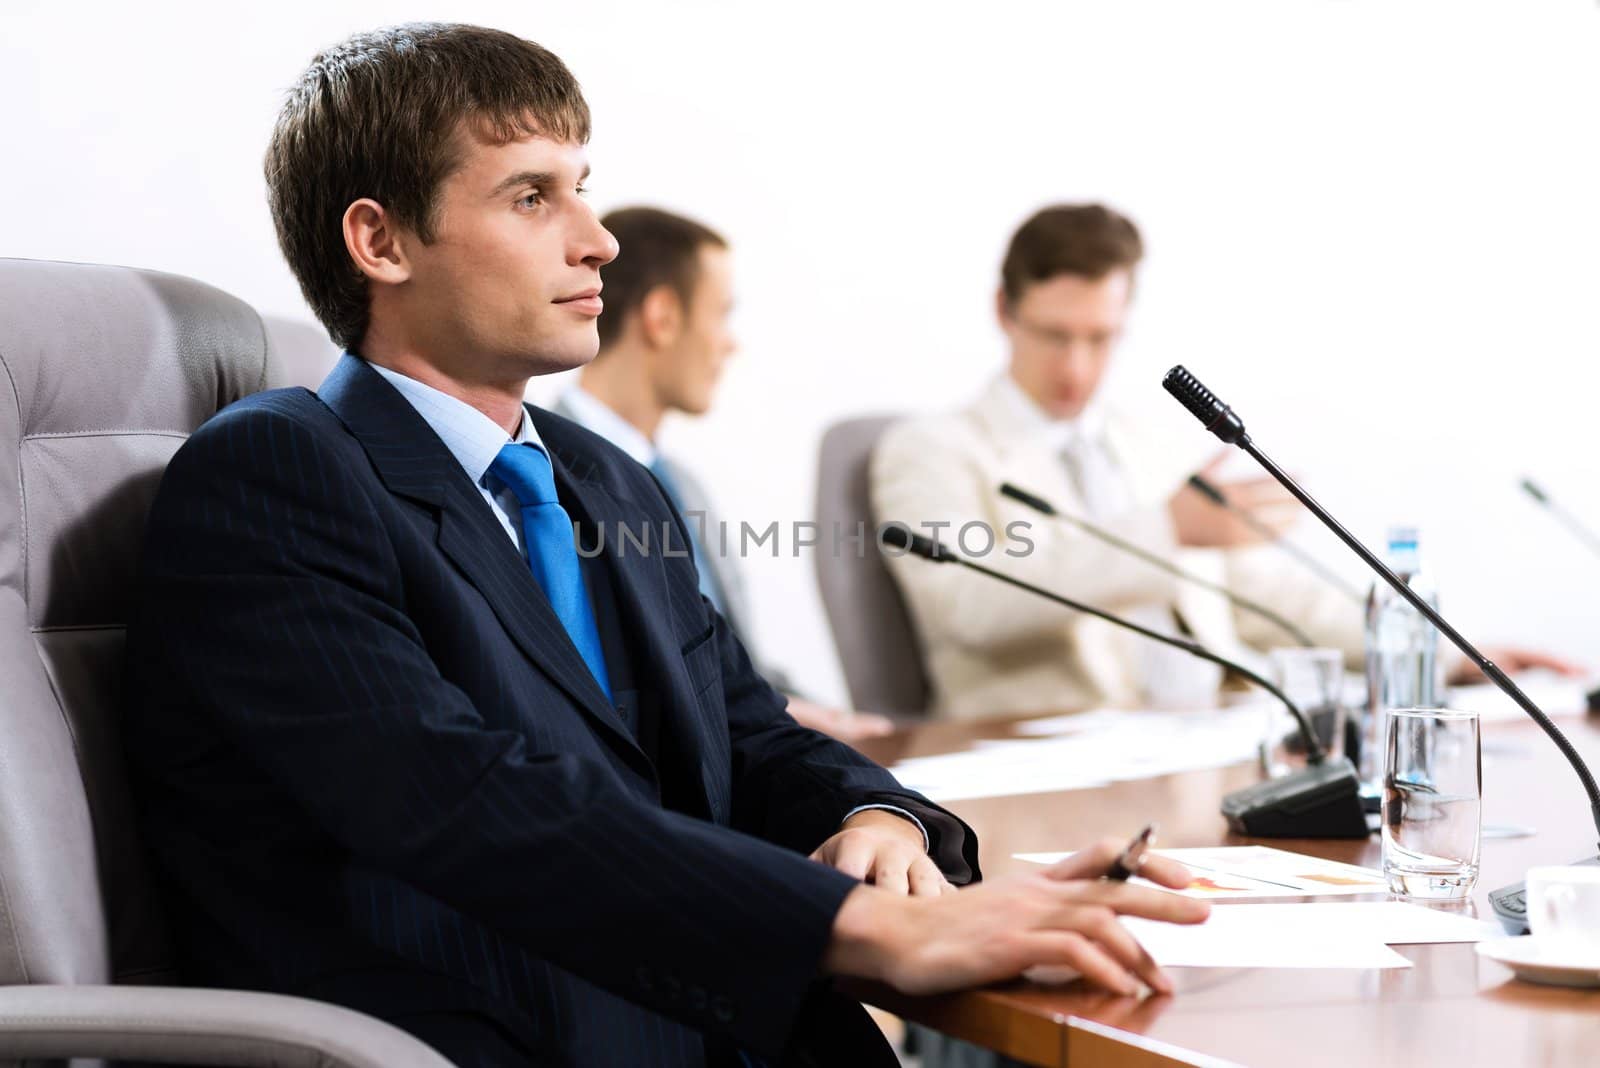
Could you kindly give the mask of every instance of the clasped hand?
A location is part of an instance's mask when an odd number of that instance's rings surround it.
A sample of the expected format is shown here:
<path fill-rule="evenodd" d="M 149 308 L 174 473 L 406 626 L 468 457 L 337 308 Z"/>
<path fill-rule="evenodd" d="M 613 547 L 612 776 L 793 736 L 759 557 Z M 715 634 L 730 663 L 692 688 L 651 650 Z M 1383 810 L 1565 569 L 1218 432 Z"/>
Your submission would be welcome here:
<path fill-rule="evenodd" d="M 811 859 L 832 867 L 864 882 L 897 894 L 930 897 L 955 890 L 924 850 L 922 832 L 915 824 L 889 811 L 870 809 L 851 816 L 837 833 L 828 839 L 811 854 Z"/>

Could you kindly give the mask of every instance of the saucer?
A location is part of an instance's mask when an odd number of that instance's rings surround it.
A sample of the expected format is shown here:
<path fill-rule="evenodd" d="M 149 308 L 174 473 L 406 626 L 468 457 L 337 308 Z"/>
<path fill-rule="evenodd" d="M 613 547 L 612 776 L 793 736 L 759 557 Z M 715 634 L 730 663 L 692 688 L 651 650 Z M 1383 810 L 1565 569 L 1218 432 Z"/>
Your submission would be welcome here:
<path fill-rule="evenodd" d="M 1505 937 L 1479 942 L 1476 948 L 1479 955 L 1496 961 L 1510 968 L 1519 979 L 1542 984 L 1586 988 L 1600 988 L 1600 960 L 1582 964 L 1569 959 L 1562 959 L 1551 953 L 1549 947 L 1540 947 L 1533 935 Z"/>

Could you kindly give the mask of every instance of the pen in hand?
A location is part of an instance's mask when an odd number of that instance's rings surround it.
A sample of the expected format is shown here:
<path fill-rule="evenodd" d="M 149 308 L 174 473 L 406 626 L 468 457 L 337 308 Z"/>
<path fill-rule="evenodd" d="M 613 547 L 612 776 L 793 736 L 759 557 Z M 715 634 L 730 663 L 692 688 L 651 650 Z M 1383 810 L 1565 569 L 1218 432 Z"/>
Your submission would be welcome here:
<path fill-rule="evenodd" d="M 1152 823 L 1146 825 L 1129 843 L 1127 847 L 1113 860 L 1104 878 L 1115 881 L 1125 881 L 1137 873 L 1144 862 L 1146 854 L 1154 838 L 1156 824 Z"/>

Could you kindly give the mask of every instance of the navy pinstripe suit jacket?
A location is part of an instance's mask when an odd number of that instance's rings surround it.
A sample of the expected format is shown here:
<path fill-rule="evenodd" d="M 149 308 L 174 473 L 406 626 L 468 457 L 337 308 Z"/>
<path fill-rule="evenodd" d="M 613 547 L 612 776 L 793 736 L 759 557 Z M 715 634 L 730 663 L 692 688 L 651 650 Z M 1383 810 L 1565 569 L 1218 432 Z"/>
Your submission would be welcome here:
<path fill-rule="evenodd" d="M 202 983 L 295 993 L 366 1010 L 433 1040 L 441 1033 L 496 1037 L 435 1043 L 464 1064 L 699 1065 L 724 1042 L 780 1059 L 804 1046 L 802 1006 L 817 1003 L 816 968 L 850 878 L 805 859 L 854 806 L 880 799 L 914 810 L 933 835 L 935 858 L 957 882 L 976 877 L 976 843 L 966 827 L 842 744 L 797 726 L 700 594 L 681 521 L 648 471 L 593 434 L 535 407 L 528 410 L 552 455 L 562 501 L 586 529 L 605 528 L 605 550 L 592 562 L 612 602 L 599 612 L 607 643 L 655 722 L 653 734 L 607 701 L 485 500 L 421 417 L 363 361 L 347 355 L 320 389 L 265 392 L 232 405 L 201 428 L 169 464 L 150 517 L 128 650 L 127 744 L 144 830 L 169 899 L 185 977 Z M 614 532 L 653 530 L 648 554 Z M 432 1027 L 440 1015 L 483 1025 L 454 1031 Z"/>

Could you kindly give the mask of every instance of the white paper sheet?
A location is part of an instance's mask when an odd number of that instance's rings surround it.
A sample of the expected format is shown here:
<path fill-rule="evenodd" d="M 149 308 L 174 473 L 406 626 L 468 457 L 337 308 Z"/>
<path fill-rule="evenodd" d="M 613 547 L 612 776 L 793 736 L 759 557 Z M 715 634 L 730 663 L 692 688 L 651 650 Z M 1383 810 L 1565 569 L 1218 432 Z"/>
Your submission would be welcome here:
<path fill-rule="evenodd" d="M 1261 846 L 1164 849 L 1152 851 L 1189 866 L 1196 878 L 1189 888 L 1178 892 L 1186 896 L 1215 900 L 1389 894 L 1387 883 L 1381 871 Z M 1018 853 L 1015 858 L 1038 864 L 1052 864 L 1071 854 L 1065 853 Z M 1142 880 L 1134 880 L 1144 885 L 1155 885 Z"/>
<path fill-rule="evenodd" d="M 1222 905 L 1214 907 L 1208 920 L 1198 925 L 1178 925 L 1127 917 L 1123 923 L 1163 967 L 1268 968 L 1335 968 L 1382 969 L 1410 967 L 1412 962 L 1389 947 L 1402 944 L 1474 942 L 1498 936 L 1498 927 L 1460 913 L 1399 902 L 1342 902 L 1334 903 Z M 1028 977 L 1043 982 L 1066 982 L 1077 976 L 1065 969 L 1043 968 L 1028 971 Z"/>
<path fill-rule="evenodd" d="M 1375 936 L 1352 936 L 1348 924 L 1329 924 L 1314 913 L 1327 905 L 1266 905 L 1218 905 L 1203 924 L 1185 926 L 1132 918 L 1124 920 L 1125 925 L 1163 967 L 1274 968 L 1341 968 L 1378 969 L 1411 967 L 1410 962 Z M 1284 911 L 1296 909 L 1300 916 Z"/>
<path fill-rule="evenodd" d="M 1248 906 L 1225 906 L 1230 909 L 1248 907 L 1260 910 L 1284 910 L 1288 923 L 1298 918 L 1287 910 L 1317 910 L 1316 922 L 1354 937 L 1376 937 L 1387 945 L 1426 944 L 1474 942 L 1501 936 L 1503 932 L 1498 924 L 1478 919 L 1452 906 L 1426 906 L 1400 901 L 1379 902 L 1338 902 L 1299 904 L 1259 904 Z"/>
<path fill-rule="evenodd" d="M 1225 766 L 1254 758 L 1265 731 L 1265 710 L 1260 704 L 1181 714 L 1101 710 L 1063 718 L 1072 722 L 1054 729 L 1057 736 L 986 741 L 965 752 L 906 759 L 890 769 L 901 783 L 938 801 L 1090 788 L 1118 781 L 1147 778 L 1184 771 Z"/>
<path fill-rule="evenodd" d="M 1594 680 L 1575 680 L 1542 670 L 1519 674 L 1514 680 L 1538 707 L 1555 719 L 1584 714 L 1586 707 L 1586 691 L 1594 685 Z M 1447 700 L 1450 708 L 1479 712 L 1481 723 L 1527 721 L 1527 714 L 1496 686 L 1485 684 L 1450 687 Z"/>
<path fill-rule="evenodd" d="M 1018 735 L 1029 737 L 1054 737 L 1077 734 L 1092 730 L 1114 726 L 1129 717 L 1155 717 L 1172 718 L 1172 713 L 1142 710 L 1114 709 L 1104 708 L 1075 713 L 1026 720 L 1016 723 L 1014 729 Z"/>
<path fill-rule="evenodd" d="M 1482 941 L 1499 933 L 1495 926 L 1462 914 L 1400 902 L 1218 905 L 1206 922 L 1188 927 L 1129 917 L 1123 922 L 1161 965 L 1173 967 L 1387 968 L 1411 966 L 1408 961 L 1388 947 L 1393 945 Z"/>

